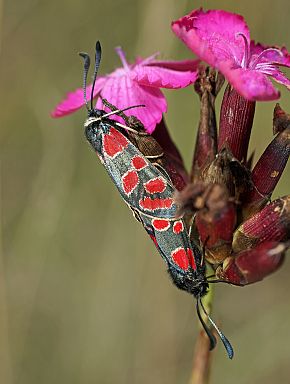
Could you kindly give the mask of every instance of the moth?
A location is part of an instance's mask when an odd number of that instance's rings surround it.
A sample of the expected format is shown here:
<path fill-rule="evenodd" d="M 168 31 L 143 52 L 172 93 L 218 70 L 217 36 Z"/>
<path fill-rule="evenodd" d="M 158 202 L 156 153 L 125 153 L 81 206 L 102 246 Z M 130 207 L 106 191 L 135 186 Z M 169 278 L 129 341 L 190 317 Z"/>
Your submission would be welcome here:
<path fill-rule="evenodd" d="M 87 82 L 87 77 L 90 65 L 90 56 L 85 53 L 80 53 L 84 60 L 84 95 L 88 116 L 84 124 L 86 138 L 98 156 L 121 196 L 125 202 L 133 212 L 136 219 L 140 221 L 153 241 L 166 264 L 172 280 L 177 287 L 193 295 L 196 299 L 197 314 L 210 340 L 210 349 L 214 348 L 216 341 L 215 337 L 201 315 L 201 309 L 210 323 L 216 330 L 226 349 L 229 358 L 233 358 L 233 349 L 230 343 L 207 313 L 202 302 L 202 297 L 208 292 L 208 281 L 206 277 L 204 260 L 198 247 L 191 240 L 183 218 L 177 216 L 178 207 L 173 198 L 174 190 L 170 177 L 166 171 L 160 167 L 155 166 L 130 140 L 128 132 L 139 133 L 130 126 L 121 124 L 110 117 L 114 115 L 122 115 L 125 110 L 142 106 L 132 106 L 122 110 L 115 109 L 107 114 L 104 110 L 93 108 L 93 97 L 94 87 L 101 58 L 101 46 L 98 40 L 96 44 L 95 67 L 89 106 L 86 94 Z"/>

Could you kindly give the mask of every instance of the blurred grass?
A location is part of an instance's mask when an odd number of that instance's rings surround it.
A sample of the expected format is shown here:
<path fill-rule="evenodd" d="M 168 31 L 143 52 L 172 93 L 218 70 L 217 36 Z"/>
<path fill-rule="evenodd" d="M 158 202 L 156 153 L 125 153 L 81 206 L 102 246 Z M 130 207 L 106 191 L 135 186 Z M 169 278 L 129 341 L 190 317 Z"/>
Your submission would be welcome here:
<path fill-rule="evenodd" d="M 169 383 L 186 382 L 189 376 L 196 329 L 196 316 L 191 297 L 180 292 L 169 282 L 162 261 L 140 225 L 133 220 L 83 136 L 84 110 L 62 120 L 52 120 L 48 114 L 66 92 L 80 86 L 82 74 L 81 64 L 76 54 L 80 50 L 92 52 L 96 38 L 102 42 L 104 54 L 100 73 L 110 72 L 120 63 L 112 48 L 121 44 L 131 61 L 136 55 L 147 56 L 159 50 L 163 58 L 188 58 L 192 55 L 170 31 L 170 22 L 196 7 L 221 8 L 243 14 L 250 25 L 253 38 L 266 43 L 290 45 L 288 26 L 290 4 L 287 0 L 234 2 L 226 1 L 126 1 L 81 1 L 43 2 L 36 0 L 0 2 L 0 39 L 1 165 L 0 332 L 0 384 L 63 383 Z M 221 320 L 223 329 L 234 345 L 237 354 L 233 362 L 227 361 L 221 346 L 217 349 L 212 378 L 213 383 L 257 383 L 287 382 L 290 372 L 288 363 L 290 332 L 287 320 L 290 316 L 288 292 L 290 265 L 288 259 L 281 270 L 261 283 L 246 288 L 218 287 L 214 317 Z M 189 165 L 198 118 L 197 97 L 188 89 L 167 93 L 169 109 L 166 119 L 173 135 Z M 273 103 L 259 103 L 257 109 L 251 147 L 256 149 L 256 159 L 271 139 Z M 289 165 L 274 195 L 289 194 Z M 290 96 L 282 88 L 281 106 L 289 111 Z"/>

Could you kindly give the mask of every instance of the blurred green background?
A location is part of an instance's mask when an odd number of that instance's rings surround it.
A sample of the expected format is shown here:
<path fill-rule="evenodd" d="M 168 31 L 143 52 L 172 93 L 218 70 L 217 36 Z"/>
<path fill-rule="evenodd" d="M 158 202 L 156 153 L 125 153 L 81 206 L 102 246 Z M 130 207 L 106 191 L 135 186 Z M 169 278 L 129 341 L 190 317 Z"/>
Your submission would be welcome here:
<path fill-rule="evenodd" d="M 147 56 L 159 50 L 163 59 L 179 59 L 194 57 L 170 31 L 170 22 L 197 7 L 220 8 L 243 14 L 249 24 L 253 39 L 270 44 L 290 44 L 289 28 L 290 0 L 223 1 L 129 0 L 84 1 L 76 0 L 51 1 L 29 0 L 4 0 L 0 2 L 1 101 L 1 205 L 0 314 L 0 384 L 159 383 L 187 383 L 190 374 L 197 324 L 193 299 L 175 288 L 169 281 L 162 261 L 152 243 L 122 201 L 95 155 L 89 148 L 83 134 L 84 109 L 64 119 L 53 120 L 49 113 L 67 92 L 81 86 L 82 64 L 76 53 L 81 50 L 93 53 L 96 38 L 102 42 L 103 56 L 100 73 L 109 72 L 121 64 L 113 48 L 121 44 L 130 61 L 137 55 Z M 217 287 L 214 316 L 235 347 L 236 355 L 234 361 L 228 361 L 220 342 L 215 355 L 212 372 L 212 383 L 259 384 L 289 382 L 290 323 L 289 288 L 290 263 L 287 259 L 282 269 L 259 284 L 243 288 L 221 286 Z M 189 165 L 192 152 L 199 111 L 197 96 L 189 89 L 167 92 L 169 110 L 166 117 L 171 132 Z M 272 113 L 275 103 L 258 103 L 251 148 L 256 148 L 256 160 L 272 137 Z M 289 165 L 275 192 L 275 196 L 289 194 Z M 286 90 L 282 90 L 281 106 L 290 112 L 289 97 Z"/>

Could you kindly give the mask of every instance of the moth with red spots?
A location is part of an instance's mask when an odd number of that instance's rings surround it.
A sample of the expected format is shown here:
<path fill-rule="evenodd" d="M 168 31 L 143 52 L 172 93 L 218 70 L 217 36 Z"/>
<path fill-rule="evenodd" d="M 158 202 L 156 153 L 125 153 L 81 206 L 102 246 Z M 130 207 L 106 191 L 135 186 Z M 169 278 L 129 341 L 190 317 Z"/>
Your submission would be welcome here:
<path fill-rule="evenodd" d="M 169 177 L 166 172 L 162 172 L 149 161 L 136 147 L 129 139 L 126 130 L 133 129 L 110 119 L 110 116 L 124 111 L 113 111 L 109 113 L 98 109 L 94 109 L 92 104 L 94 85 L 101 56 L 100 42 L 96 43 L 96 62 L 91 97 L 90 109 L 86 97 L 86 80 L 90 62 L 89 55 L 82 53 L 81 55 L 84 59 L 84 95 L 88 112 L 88 117 L 84 125 L 86 138 L 94 149 L 123 199 L 133 212 L 135 216 L 142 224 L 152 239 L 168 267 L 168 271 L 177 287 L 190 293 L 196 298 L 198 316 L 210 340 L 211 349 L 215 346 L 216 340 L 200 313 L 200 306 L 210 322 L 216 329 L 227 351 L 229 357 L 233 358 L 233 350 L 229 342 L 216 326 L 205 310 L 201 300 L 208 290 L 208 284 L 205 274 L 205 265 L 202 260 L 201 254 L 197 246 L 191 242 L 183 217 L 176 217 L 178 208 L 173 199 L 174 188 Z"/>
<path fill-rule="evenodd" d="M 190 242 L 185 224 L 182 218 L 176 218 L 177 207 L 173 200 L 174 189 L 170 181 L 153 165 L 139 151 L 118 129 L 118 123 L 105 117 L 94 117 L 90 116 L 85 123 L 87 139 L 95 150 L 97 154 L 117 188 L 121 196 L 133 211 L 135 215 L 145 228 L 151 237 L 154 237 L 156 246 L 167 264 L 169 272 L 174 282 L 178 287 L 191 293 L 195 296 L 202 296 L 206 293 L 208 286 L 205 276 L 205 266 L 201 264 L 200 250 Z M 101 111 L 94 111 L 100 115 Z"/>

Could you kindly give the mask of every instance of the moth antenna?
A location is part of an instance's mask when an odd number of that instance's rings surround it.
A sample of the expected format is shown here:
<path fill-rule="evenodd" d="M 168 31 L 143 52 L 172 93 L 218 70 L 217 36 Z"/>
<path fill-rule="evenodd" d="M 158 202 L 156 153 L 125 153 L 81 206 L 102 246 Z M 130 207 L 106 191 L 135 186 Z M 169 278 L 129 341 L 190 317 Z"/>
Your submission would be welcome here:
<path fill-rule="evenodd" d="M 127 131 L 129 131 L 137 135 L 142 136 L 148 136 L 148 134 L 146 133 L 141 132 L 141 133 L 132 128 L 131 128 L 128 126 L 127 126 L 115 121 L 114 124 L 126 130 Z"/>
<path fill-rule="evenodd" d="M 93 83 L 91 93 L 91 110 L 93 110 L 93 96 L 96 79 L 98 71 L 100 65 L 101 57 L 101 45 L 99 41 L 97 41 L 96 44 L 95 62 L 95 63 L 93 79 Z"/>
<path fill-rule="evenodd" d="M 115 114 L 115 115 L 119 115 L 125 111 L 131 109 L 141 107 L 145 107 L 145 105 L 143 104 L 139 104 L 141 105 L 136 105 L 132 106 L 119 110 L 117 109 L 102 116 L 102 118 L 105 118 Z"/>
<path fill-rule="evenodd" d="M 217 326 L 213 320 L 211 318 L 207 312 L 200 298 L 197 300 L 199 301 L 204 313 L 208 319 L 211 324 L 214 328 L 218 334 L 225 348 L 229 358 L 232 359 L 234 355 L 234 351 L 232 346 L 228 339 L 225 336 Z"/>
<path fill-rule="evenodd" d="M 124 114 L 123 111 L 124 110 L 119 110 L 117 107 L 110 103 L 109 103 L 107 99 L 103 98 L 100 95 L 103 105 L 109 108 L 113 113 L 114 110 L 114 112 L 118 111 L 118 115 L 125 121 L 127 125 L 130 125 L 129 118 L 129 117 Z M 140 107 L 145 107 L 145 105 L 141 104 L 143 105 L 138 105 L 139 108 Z M 133 108 L 136 107 L 138 107 L 137 106 L 133 106 Z"/>
<path fill-rule="evenodd" d="M 87 94 L 86 96 L 87 79 L 88 73 L 90 66 L 90 58 L 88 54 L 83 52 L 80 52 L 79 55 L 83 58 L 84 62 L 83 80 L 83 90 L 84 98 L 87 110 L 90 111 L 90 109 L 88 105 Z"/>
<path fill-rule="evenodd" d="M 201 304 L 201 300 L 199 297 L 196 301 L 196 307 L 197 313 L 199 320 L 201 323 L 209 339 L 210 343 L 210 350 L 214 349 L 216 345 L 216 339 L 215 337 L 203 319 L 201 315 L 199 305 Z"/>
<path fill-rule="evenodd" d="M 113 112 L 113 111 L 117 111 L 119 109 L 113 105 L 114 104 L 109 103 L 107 99 L 103 98 L 100 95 L 103 105 L 107 107 Z M 119 115 L 126 123 L 128 125 L 129 125 L 129 121 L 127 116 L 122 112 L 120 112 Z"/>

